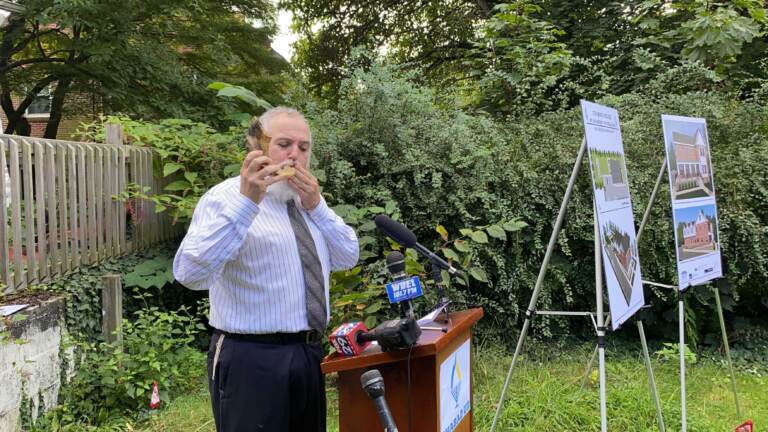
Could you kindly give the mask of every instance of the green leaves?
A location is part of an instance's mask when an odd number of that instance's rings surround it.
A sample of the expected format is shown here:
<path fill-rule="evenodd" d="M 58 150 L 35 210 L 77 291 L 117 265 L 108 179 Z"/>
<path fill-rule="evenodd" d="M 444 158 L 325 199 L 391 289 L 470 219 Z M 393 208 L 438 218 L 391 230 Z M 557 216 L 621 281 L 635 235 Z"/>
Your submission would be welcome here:
<path fill-rule="evenodd" d="M 471 267 L 469 270 L 469 274 L 475 279 L 479 281 L 485 283 L 489 283 L 486 271 L 479 267 Z"/>
<path fill-rule="evenodd" d="M 504 230 L 511 232 L 519 231 L 529 225 L 527 223 L 519 220 L 514 220 L 512 221 L 504 222 L 503 225 Z"/>
<path fill-rule="evenodd" d="M 212 90 L 217 90 L 217 97 L 233 98 L 244 102 L 252 107 L 266 109 L 272 108 L 271 104 L 265 100 L 259 97 L 254 93 L 244 87 L 223 82 L 212 82 L 207 87 Z"/>
<path fill-rule="evenodd" d="M 459 256 L 456 252 L 449 248 L 443 248 L 441 249 L 445 257 L 453 261 L 460 261 L 460 257 Z"/>
<path fill-rule="evenodd" d="M 481 231 L 472 231 L 470 234 L 470 238 L 474 241 L 478 243 L 488 243 L 488 238 L 485 232 Z"/>
<path fill-rule="evenodd" d="M 501 226 L 497 225 L 491 225 L 486 229 L 489 235 L 494 238 L 502 240 L 506 240 L 507 239 L 506 234 L 504 230 Z"/>
<path fill-rule="evenodd" d="M 150 189 L 131 184 L 125 193 L 120 194 L 119 199 L 134 204 L 138 201 L 152 201 L 156 204 L 155 212 L 168 212 L 176 222 L 185 223 L 190 219 L 195 206 L 200 197 L 211 187 L 227 178 L 238 174 L 244 157 L 243 136 L 243 129 L 233 129 L 225 133 L 217 132 L 207 125 L 184 119 L 168 119 L 155 123 L 136 121 L 123 117 L 106 117 L 100 122 L 87 126 L 88 129 L 102 130 L 103 123 L 118 123 L 122 125 L 126 136 L 135 144 L 153 148 L 159 157 L 154 166 L 154 176 L 172 180 L 160 194 L 151 194 Z"/>
<path fill-rule="evenodd" d="M 205 366 L 205 354 L 192 345 L 198 330 L 196 320 L 185 307 L 171 311 L 162 311 L 154 306 L 138 311 L 132 319 L 122 321 L 123 341 L 112 343 L 79 343 L 78 350 L 80 363 L 75 375 L 62 391 L 63 401 L 68 410 L 79 418 L 88 418 L 97 426 L 99 421 L 146 409 L 153 383 L 157 381 L 161 399 L 166 402 L 172 397 L 190 389 L 201 367 Z"/>
<path fill-rule="evenodd" d="M 161 289 L 167 284 L 174 281 L 172 270 L 173 260 L 169 257 L 158 257 L 143 262 L 137 265 L 132 272 L 125 274 L 124 281 L 126 287 L 137 286 L 146 289 L 152 288 Z"/>
<path fill-rule="evenodd" d="M 184 168 L 184 166 L 180 164 L 172 162 L 171 162 L 164 164 L 163 171 L 163 177 L 166 177 L 173 173 L 178 171 L 179 170 Z"/>
<path fill-rule="evenodd" d="M 454 242 L 454 246 L 458 251 L 463 252 L 469 252 L 471 249 L 467 241 L 458 239 Z"/>
<path fill-rule="evenodd" d="M 188 181 L 184 180 L 178 180 L 171 183 L 165 187 L 166 192 L 167 191 L 182 191 L 187 189 L 191 187 L 191 185 Z"/>
<path fill-rule="evenodd" d="M 220 89 L 221 93 L 258 107 L 271 105 L 264 99 L 281 100 L 287 79 L 281 73 L 288 70 L 287 62 L 267 47 L 278 29 L 274 24 L 274 4 L 264 0 L 234 0 L 225 4 L 210 0 L 191 2 L 179 0 L 138 0 L 122 5 L 89 0 L 65 1 L 44 0 L 24 3 L 27 8 L 20 23 L 8 32 L 7 46 L 1 54 L 3 58 L 12 58 L 11 67 L 1 70 L 3 92 L 24 95 L 33 87 L 49 83 L 69 101 L 73 92 L 85 98 L 99 94 L 106 112 L 123 112 L 136 117 L 195 117 L 224 127 L 226 118 L 233 114 L 234 108 L 228 101 L 217 101 L 206 87 L 207 82 L 225 77 L 236 87 Z M 54 112 L 47 124 L 55 130 L 62 108 L 53 103 Z M 46 27 L 46 31 L 35 31 L 38 25 Z M 76 29 L 72 31 L 55 31 L 51 29 Z M 259 96 L 243 89 L 254 89 Z"/>

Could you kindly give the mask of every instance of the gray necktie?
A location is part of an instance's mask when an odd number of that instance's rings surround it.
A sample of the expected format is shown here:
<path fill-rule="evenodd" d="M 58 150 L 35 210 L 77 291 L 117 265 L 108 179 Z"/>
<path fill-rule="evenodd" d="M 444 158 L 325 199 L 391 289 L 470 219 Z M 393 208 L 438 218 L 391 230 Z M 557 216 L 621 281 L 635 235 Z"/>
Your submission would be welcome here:
<path fill-rule="evenodd" d="M 293 199 L 287 202 L 288 213 L 295 236 L 302 265 L 305 283 L 306 303 L 306 310 L 309 327 L 324 333 L 326 326 L 326 308 L 324 282 L 321 265 L 313 239 L 304 219 L 297 208 Z"/>

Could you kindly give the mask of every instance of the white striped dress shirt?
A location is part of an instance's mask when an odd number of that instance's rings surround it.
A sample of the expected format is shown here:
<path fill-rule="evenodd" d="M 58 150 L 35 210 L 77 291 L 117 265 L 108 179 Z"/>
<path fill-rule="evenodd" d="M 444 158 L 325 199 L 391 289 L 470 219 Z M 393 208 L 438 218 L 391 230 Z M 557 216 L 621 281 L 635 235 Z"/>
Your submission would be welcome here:
<path fill-rule="evenodd" d="M 190 227 L 175 256 L 173 268 L 175 278 L 186 287 L 195 290 L 209 290 L 210 306 L 210 325 L 223 331 L 247 334 L 292 333 L 309 329 L 306 312 L 304 277 L 296 240 L 288 215 L 286 203 L 279 201 L 268 192 L 259 205 L 240 193 L 240 177 L 227 180 L 214 187 L 203 196 L 195 209 Z M 359 249 L 356 233 L 321 200 L 313 211 L 301 211 L 314 240 L 325 278 L 326 311 L 330 312 L 329 301 L 329 275 L 331 271 L 352 268 L 358 261 Z"/>

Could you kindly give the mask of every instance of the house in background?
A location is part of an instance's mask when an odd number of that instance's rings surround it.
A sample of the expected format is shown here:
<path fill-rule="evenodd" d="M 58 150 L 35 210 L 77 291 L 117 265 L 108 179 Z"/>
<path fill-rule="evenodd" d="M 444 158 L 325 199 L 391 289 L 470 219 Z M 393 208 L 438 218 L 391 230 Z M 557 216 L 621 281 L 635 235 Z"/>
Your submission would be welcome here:
<path fill-rule="evenodd" d="M 688 248 L 698 248 L 711 247 L 714 242 L 714 232 L 711 221 L 707 218 L 701 209 L 695 221 L 683 224 L 683 247 Z"/>
<path fill-rule="evenodd" d="M 80 93 L 72 91 L 68 93 L 62 112 L 62 116 L 55 139 L 66 140 L 76 139 L 75 132 L 80 123 L 95 121 L 103 110 L 103 104 L 100 97 L 94 94 Z M 29 124 L 28 136 L 42 138 L 44 134 L 51 112 L 51 104 L 54 87 L 49 87 L 40 92 L 26 111 L 24 117 Z M 21 95 L 13 94 L 12 99 L 14 107 L 18 107 L 22 99 Z M 0 118 L 3 126 L 8 124 L 6 113 L 0 108 Z"/>
<path fill-rule="evenodd" d="M 703 137 L 699 129 L 693 136 L 677 132 L 672 132 L 672 141 L 676 161 L 677 175 L 678 179 L 699 178 L 706 182 L 710 175 L 709 161 L 706 142 Z"/>
<path fill-rule="evenodd" d="M 74 133 L 80 123 L 95 121 L 103 110 L 103 105 L 100 98 L 94 94 L 74 92 L 70 91 L 67 96 L 62 112 L 62 117 L 57 132 L 56 139 L 69 140 L 75 138 Z M 55 86 L 49 86 L 38 94 L 23 116 L 28 124 L 28 130 L 23 134 L 33 137 L 43 137 L 50 116 L 52 97 Z M 0 27 L 5 26 L 10 13 L 24 13 L 24 6 L 13 1 L 0 0 Z M 8 119 L 4 110 L 0 109 L 0 122 L 2 126 L 0 132 L 5 133 L 5 128 L 8 124 Z M 11 94 L 12 105 L 17 108 L 24 97 L 19 94 Z"/>

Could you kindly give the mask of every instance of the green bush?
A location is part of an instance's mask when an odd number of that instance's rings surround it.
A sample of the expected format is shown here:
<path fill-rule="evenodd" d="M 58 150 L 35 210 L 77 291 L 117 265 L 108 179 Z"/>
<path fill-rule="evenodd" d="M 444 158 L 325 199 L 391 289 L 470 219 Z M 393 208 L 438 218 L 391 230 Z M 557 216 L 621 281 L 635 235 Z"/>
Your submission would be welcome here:
<path fill-rule="evenodd" d="M 340 97 L 331 109 L 296 90 L 292 103 L 303 108 L 313 128 L 315 168 L 327 199 L 359 233 L 362 253 L 359 268 L 332 276 L 333 320 L 368 319 L 369 324 L 391 313 L 384 306 L 382 285 L 388 277 L 381 261 L 391 247 L 369 222 L 374 214 L 385 212 L 405 222 L 426 245 L 476 270 L 467 287 L 453 284 L 451 293 L 465 305 L 482 305 L 486 310 L 485 327 L 510 338 L 509 327 L 517 325 L 528 303 L 584 130 L 578 108 L 523 117 L 494 118 L 481 111 L 469 112 L 446 103 L 454 93 L 450 88 L 437 91 L 415 84 L 417 76 L 401 74 L 396 68 L 375 63 L 369 70 L 358 70 L 342 83 Z M 708 121 L 726 276 L 715 283 L 723 295 L 724 308 L 733 313 L 756 317 L 766 311 L 768 272 L 768 151 L 768 127 L 765 97 L 768 83 L 751 83 L 753 98 L 724 90 L 715 75 L 700 66 L 688 64 L 662 72 L 636 92 L 597 101 L 619 109 L 636 221 L 640 221 L 664 157 L 660 113 L 705 117 Z M 155 147 L 164 159 L 157 174 L 184 175 L 187 189 L 157 198 L 181 220 L 188 218 L 197 199 L 206 189 L 227 176 L 234 175 L 243 150 L 237 148 L 242 132 L 236 127 L 221 135 L 202 125 L 175 120 L 156 125 L 122 120 L 135 142 Z M 537 306 L 541 309 L 593 310 L 594 302 L 592 193 L 587 163 L 583 165 Z M 664 182 L 639 245 L 643 278 L 674 284 L 676 276 L 668 183 Z M 712 291 L 697 287 L 689 297 L 688 325 L 693 339 L 716 330 Z M 656 324 L 651 331 L 674 332 L 676 316 L 674 292 L 651 288 L 647 296 L 653 307 L 644 319 Z M 528 227 L 490 242 L 468 241 L 459 250 L 435 229 L 440 226 L 455 240 L 473 239 L 470 233 L 481 230 L 487 238 L 488 228 L 522 220 Z M 589 322 L 542 317 L 536 327 L 543 335 L 591 331 Z M 413 255 L 412 272 L 423 272 Z M 195 153 L 205 147 L 206 155 Z"/>
<path fill-rule="evenodd" d="M 157 382 L 161 401 L 168 402 L 172 397 L 194 387 L 196 379 L 204 368 L 204 353 L 192 346 L 196 334 L 205 328 L 186 307 L 174 312 L 161 311 L 155 306 L 138 311 L 133 320 L 123 320 L 123 342 L 108 343 L 104 342 L 94 343 L 86 342 L 78 344 L 77 357 L 82 360 L 76 366 L 76 374 L 63 390 L 63 397 L 68 414 L 75 419 L 86 419 L 89 424 L 98 424 L 110 421 L 117 417 L 148 411 L 153 382 Z"/>
<path fill-rule="evenodd" d="M 125 193 L 119 197 L 124 200 L 135 199 L 151 199 L 156 202 L 158 211 L 169 211 L 175 222 L 186 223 L 190 220 L 196 203 L 209 188 L 227 178 L 238 174 L 245 154 L 244 141 L 244 133 L 247 123 L 231 127 L 224 132 L 219 132 L 205 124 L 184 119 L 168 119 L 155 123 L 131 119 L 124 116 L 110 116 L 82 126 L 80 132 L 83 139 L 102 143 L 105 138 L 105 123 L 117 123 L 122 125 L 128 142 L 133 145 L 153 148 L 158 157 L 153 167 L 153 172 L 156 178 L 170 177 L 173 181 L 165 187 L 164 193 L 151 197 L 134 185 Z"/>
<path fill-rule="evenodd" d="M 155 306 L 163 310 L 175 310 L 184 305 L 193 305 L 205 297 L 206 293 L 191 291 L 177 283 L 163 283 L 169 281 L 167 274 L 170 268 L 155 269 L 156 263 L 165 263 L 169 267 L 178 245 L 171 243 L 106 260 L 94 265 L 80 267 L 63 277 L 55 280 L 48 285 L 42 285 L 37 288 L 66 294 L 66 305 L 65 324 L 70 335 L 77 341 L 95 341 L 101 338 L 101 299 L 102 277 L 107 274 L 124 274 L 123 282 L 124 298 L 124 316 L 130 316 L 135 312 L 148 306 Z M 139 298 L 131 293 L 140 294 Z M 170 282 L 174 279 L 170 274 Z"/>
<path fill-rule="evenodd" d="M 394 201 L 405 223 L 417 233 L 422 243 L 437 249 L 441 241 L 433 228 L 440 223 L 453 233 L 462 228 L 521 218 L 531 226 L 500 244 L 472 244 L 475 260 L 487 270 L 488 284 L 473 282 L 462 292 L 468 303 L 485 306 L 488 322 L 497 332 L 509 335 L 527 305 L 583 133 L 579 109 L 541 114 L 536 117 L 495 120 L 479 112 L 472 113 L 438 105 L 436 92 L 417 85 L 388 66 L 375 65 L 368 71 L 357 71 L 343 84 L 336 110 L 314 103 L 303 104 L 313 127 L 314 154 L 326 176 L 324 191 L 334 202 L 364 207 Z M 723 294 L 725 307 L 730 310 L 734 299 L 742 298 L 741 310 L 753 315 L 765 312 L 768 276 L 768 187 L 768 125 L 764 100 L 742 100 L 736 95 L 719 90 L 711 74 L 691 65 L 669 71 L 636 92 L 598 101 L 619 109 L 636 221 L 640 220 L 664 157 L 660 115 L 664 113 L 704 117 L 708 122 L 716 186 L 726 278 L 716 282 Z M 537 307 L 543 309 L 592 310 L 594 305 L 592 186 L 584 163 Z M 664 183 L 639 246 L 644 279 L 674 283 L 676 276 L 668 185 Z M 690 329 L 706 331 L 715 319 L 711 290 L 696 288 L 691 298 Z M 654 306 L 647 318 L 653 322 L 675 321 L 673 293 L 652 289 L 647 293 Z M 574 331 L 572 320 L 542 318 L 537 326 L 545 334 Z M 673 325 L 655 327 L 672 331 Z"/>

